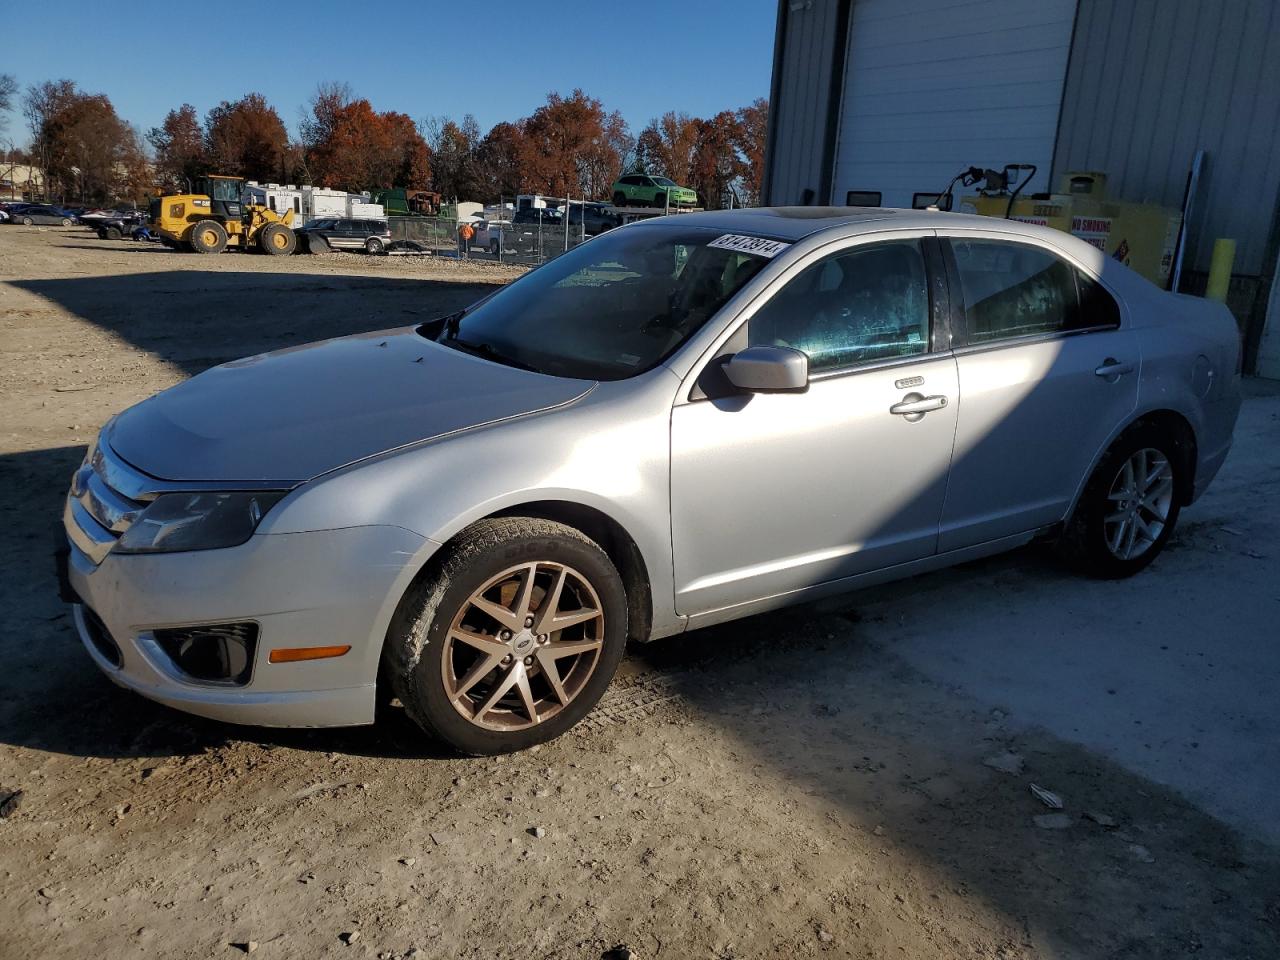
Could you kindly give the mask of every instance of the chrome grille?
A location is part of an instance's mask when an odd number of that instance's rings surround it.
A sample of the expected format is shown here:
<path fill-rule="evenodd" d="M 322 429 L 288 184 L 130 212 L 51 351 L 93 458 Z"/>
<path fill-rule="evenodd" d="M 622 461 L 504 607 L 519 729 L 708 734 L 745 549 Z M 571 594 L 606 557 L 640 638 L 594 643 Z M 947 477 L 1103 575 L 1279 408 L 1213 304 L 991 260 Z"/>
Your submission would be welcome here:
<path fill-rule="evenodd" d="M 146 505 L 142 497 L 147 479 L 111 455 L 103 443 L 93 448 L 73 477 L 64 512 L 64 525 L 71 544 L 95 564 L 100 563 L 119 538 L 137 518 Z"/>

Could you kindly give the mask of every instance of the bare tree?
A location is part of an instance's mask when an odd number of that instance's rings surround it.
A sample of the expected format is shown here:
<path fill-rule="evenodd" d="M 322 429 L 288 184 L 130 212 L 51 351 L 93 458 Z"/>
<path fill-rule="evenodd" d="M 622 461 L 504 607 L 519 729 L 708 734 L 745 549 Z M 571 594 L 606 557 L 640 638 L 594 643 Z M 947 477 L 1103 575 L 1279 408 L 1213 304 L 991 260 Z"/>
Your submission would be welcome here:
<path fill-rule="evenodd" d="M 8 121 L 8 112 L 12 108 L 18 88 L 17 78 L 10 74 L 0 74 L 0 138 L 3 138 L 7 131 Z"/>

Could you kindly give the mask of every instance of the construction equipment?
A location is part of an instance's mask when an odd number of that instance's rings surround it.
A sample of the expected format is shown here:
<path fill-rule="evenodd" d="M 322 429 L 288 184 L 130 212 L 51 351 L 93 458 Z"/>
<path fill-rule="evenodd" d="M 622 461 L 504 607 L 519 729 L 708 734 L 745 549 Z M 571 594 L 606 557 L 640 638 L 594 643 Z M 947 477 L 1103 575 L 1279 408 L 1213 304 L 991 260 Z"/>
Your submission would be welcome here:
<path fill-rule="evenodd" d="M 245 181 L 240 178 L 214 175 L 195 179 L 190 193 L 162 197 L 153 216 L 154 223 L 165 246 L 207 254 L 220 253 L 229 248 L 244 250 L 256 249 L 271 255 L 289 255 L 296 249 L 296 237 L 289 225 L 293 211 L 276 212 L 265 206 L 243 203 Z"/>

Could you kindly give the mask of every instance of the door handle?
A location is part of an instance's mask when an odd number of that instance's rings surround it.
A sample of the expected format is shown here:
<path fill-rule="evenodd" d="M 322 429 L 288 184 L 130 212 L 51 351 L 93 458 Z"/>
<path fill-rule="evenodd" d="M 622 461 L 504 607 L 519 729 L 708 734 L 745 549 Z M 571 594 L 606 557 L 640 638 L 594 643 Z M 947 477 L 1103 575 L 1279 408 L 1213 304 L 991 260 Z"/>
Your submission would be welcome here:
<path fill-rule="evenodd" d="M 1118 377 L 1125 374 L 1132 373 L 1136 366 L 1131 362 L 1123 362 L 1109 357 L 1104 360 L 1103 364 L 1098 367 L 1094 370 L 1095 375 L 1101 377 L 1109 379 Z"/>
<path fill-rule="evenodd" d="M 948 400 L 946 396 L 941 395 L 925 396 L 914 392 L 906 395 L 903 400 L 892 405 L 889 409 L 890 414 L 902 416 L 910 422 L 916 422 L 923 418 L 925 413 L 947 407 Z"/>

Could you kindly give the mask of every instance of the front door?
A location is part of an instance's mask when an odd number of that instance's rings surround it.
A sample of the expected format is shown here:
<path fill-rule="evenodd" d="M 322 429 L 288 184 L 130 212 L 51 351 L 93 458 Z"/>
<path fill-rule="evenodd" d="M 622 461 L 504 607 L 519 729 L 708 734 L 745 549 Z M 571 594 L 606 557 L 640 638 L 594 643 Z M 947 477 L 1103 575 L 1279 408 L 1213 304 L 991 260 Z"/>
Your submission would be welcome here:
<path fill-rule="evenodd" d="M 799 348 L 810 357 L 811 385 L 802 393 L 731 395 L 678 404 L 672 414 L 672 525 L 677 611 L 695 615 L 930 556 L 935 552 L 947 483 L 959 399 L 955 359 L 932 338 L 934 310 L 921 238 L 850 246 L 805 268 L 753 315 L 734 339 L 739 345 L 773 344 Z"/>

